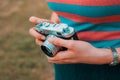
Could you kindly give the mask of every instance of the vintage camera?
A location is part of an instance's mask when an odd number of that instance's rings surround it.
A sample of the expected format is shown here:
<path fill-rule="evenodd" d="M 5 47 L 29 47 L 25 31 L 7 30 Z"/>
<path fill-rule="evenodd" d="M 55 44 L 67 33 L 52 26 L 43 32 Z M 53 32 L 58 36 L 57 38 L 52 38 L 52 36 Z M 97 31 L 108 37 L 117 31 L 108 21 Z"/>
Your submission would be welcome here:
<path fill-rule="evenodd" d="M 57 37 L 65 39 L 73 39 L 73 35 L 75 34 L 74 29 L 66 24 L 62 23 L 58 24 L 54 23 L 42 22 L 44 23 L 40 23 L 36 25 L 36 30 L 41 34 L 45 35 L 46 37 L 46 39 L 41 46 L 40 46 L 42 51 L 48 56 L 51 57 L 55 56 L 55 54 L 59 51 L 63 49 L 63 47 L 60 47 L 50 43 L 49 41 L 48 43 L 48 38 L 53 37 Z"/>

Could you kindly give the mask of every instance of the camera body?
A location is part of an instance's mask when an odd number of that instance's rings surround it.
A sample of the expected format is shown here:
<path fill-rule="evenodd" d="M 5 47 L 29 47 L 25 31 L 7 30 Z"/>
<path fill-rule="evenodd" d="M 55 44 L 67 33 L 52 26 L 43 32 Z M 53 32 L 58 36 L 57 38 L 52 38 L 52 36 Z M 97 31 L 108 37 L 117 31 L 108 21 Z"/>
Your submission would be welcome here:
<path fill-rule="evenodd" d="M 63 49 L 63 47 L 60 47 L 53 44 L 49 42 L 48 43 L 48 38 L 53 37 L 58 37 L 64 39 L 73 39 L 73 35 L 75 34 L 74 28 L 71 27 L 66 24 L 62 23 L 58 24 L 54 23 L 43 22 L 36 25 L 36 27 L 37 33 L 38 31 L 41 35 L 42 34 L 46 36 L 46 39 L 41 46 L 40 46 L 42 51 L 48 56 L 51 57 L 55 56 L 55 54 L 59 51 Z"/>

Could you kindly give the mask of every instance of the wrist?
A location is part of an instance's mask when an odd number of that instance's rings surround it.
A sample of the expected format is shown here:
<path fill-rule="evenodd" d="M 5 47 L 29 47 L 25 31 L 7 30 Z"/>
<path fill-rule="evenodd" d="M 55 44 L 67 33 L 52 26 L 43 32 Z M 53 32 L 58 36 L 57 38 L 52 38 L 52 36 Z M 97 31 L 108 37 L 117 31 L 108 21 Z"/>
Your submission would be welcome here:
<path fill-rule="evenodd" d="M 84 60 L 88 60 L 86 62 L 89 64 L 96 64 L 100 65 L 105 64 L 110 64 L 113 60 L 114 59 L 112 53 L 110 49 L 94 48 L 92 50 L 91 48 L 89 52 L 92 56 L 91 58 L 90 55 L 85 58 Z"/>
<path fill-rule="evenodd" d="M 100 55 L 101 59 L 101 63 L 104 64 L 109 64 L 114 61 L 115 56 L 113 56 L 113 51 L 112 53 L 111 49 L 98 49 L 99 51 L 98 50 L 99 54 L 102 53 L 102 58 Z M 120 62 L 120 48 L 116 48 L 116 50 L 118 54 L 118 62 Z"/>
<path fill-rule="evenodd" d="M 113 60 L 114 58 L 110 49 L 102 49 L 98 48 L 98 53 L 100 57 L 99 58 L 100 62 L 99 60 L 99 64 L 110 64 Z"/>

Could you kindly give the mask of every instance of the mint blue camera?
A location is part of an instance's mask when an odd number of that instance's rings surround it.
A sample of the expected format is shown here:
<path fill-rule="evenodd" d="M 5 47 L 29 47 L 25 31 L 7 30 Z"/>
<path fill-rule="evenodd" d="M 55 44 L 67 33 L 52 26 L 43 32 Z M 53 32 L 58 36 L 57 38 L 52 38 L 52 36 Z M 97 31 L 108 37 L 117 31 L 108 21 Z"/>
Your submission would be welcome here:
<path fill-rule="evenodd" d="M 66 24 L 62 23 L 58 24 L 54 23 L 42 22 L 44 23 L 40 23 L 36 25 L 36 30 L 41 34 L 42 34 L 46 36 L 46 39 L 40 47 L 43 52 L 48 56 L 50 57 L 54 57 L 58 51 L 62 50 L 63 47 L 60 47 L 50 43 L 49 41 L 48 43 L 48 38 L 55 37 L 57 37 L 65 39 L 73 39 L 73 35 L 75 34 L 74 28 L 71 27 Z"/>

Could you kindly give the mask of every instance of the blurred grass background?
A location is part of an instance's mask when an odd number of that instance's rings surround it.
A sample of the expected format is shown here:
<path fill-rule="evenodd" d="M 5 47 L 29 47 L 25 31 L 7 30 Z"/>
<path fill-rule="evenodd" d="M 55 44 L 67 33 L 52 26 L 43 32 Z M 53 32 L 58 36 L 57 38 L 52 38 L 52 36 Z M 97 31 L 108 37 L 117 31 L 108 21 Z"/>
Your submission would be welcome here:
<path fill-rule="evenodd" d="M 34 25 L 28 21 L 29 17 L 33 15 L 39 17 L 48 19 L 51 13 L 45 1 L 46 0 L 0 0 L 0 80 L 53 80 L 53 65 L 47 62 L 46 58 L 45 58 L 44 54 L 41 54 L 40 51 L 39 46 L 36 45 L 34 41 L 34 38 L 30 36 L 28 32 L 30 30 L 28 29 L 34 26 Z"/>

